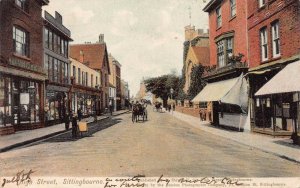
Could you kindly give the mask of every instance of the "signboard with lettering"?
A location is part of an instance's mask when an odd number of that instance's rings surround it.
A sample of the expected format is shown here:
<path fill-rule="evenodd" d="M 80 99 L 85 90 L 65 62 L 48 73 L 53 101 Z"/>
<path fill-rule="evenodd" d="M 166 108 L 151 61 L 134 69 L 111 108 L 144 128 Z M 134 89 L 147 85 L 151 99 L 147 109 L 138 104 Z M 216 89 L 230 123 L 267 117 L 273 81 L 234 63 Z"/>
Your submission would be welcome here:
<path fill-rule="evenodd" d="M 28 70 L 37 72 L 41 73 L 46 74 L 46 72 L 43 67 L 38 66 L 34 64 L 30 63 L 20 59 L 14 58 L 10 58 L 9 60 L 9 64 L 16 67 L 22 68 Z"/>

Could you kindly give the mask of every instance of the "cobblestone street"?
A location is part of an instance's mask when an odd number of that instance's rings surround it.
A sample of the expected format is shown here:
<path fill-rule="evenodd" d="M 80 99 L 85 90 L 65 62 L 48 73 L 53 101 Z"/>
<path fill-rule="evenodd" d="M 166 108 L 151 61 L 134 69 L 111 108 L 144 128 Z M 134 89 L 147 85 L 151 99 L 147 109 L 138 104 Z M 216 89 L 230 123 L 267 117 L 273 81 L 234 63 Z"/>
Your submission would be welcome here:
<path fill-rule="evenodd" d="M 149 177 L 162 175 L 167 176 L 207 176 L 256 177 L 291 177 L 300 175 L 300 165 L 298 164 L 258 150 L 254 149 L 200 130 L 185 123 L 177 119 L 169 113 L 152 112 L 152 109 L 148 108 L 148 121 L 135 123 L 131 123 L 131 114 L 127 113 L 111 119 L 104 120 L 99 124 L 91 124 L 89 128 L 91 135 L 75 140 L 71 139 L 71 133 L 67 132 L 37 143 L 0 154 L 1 162 L 0 169 L 1 167 L 0 176 L 10 176 L 21 170 L 31 170 L 35 171 L 33 176 L 133 176 L 139 174 Z"/>

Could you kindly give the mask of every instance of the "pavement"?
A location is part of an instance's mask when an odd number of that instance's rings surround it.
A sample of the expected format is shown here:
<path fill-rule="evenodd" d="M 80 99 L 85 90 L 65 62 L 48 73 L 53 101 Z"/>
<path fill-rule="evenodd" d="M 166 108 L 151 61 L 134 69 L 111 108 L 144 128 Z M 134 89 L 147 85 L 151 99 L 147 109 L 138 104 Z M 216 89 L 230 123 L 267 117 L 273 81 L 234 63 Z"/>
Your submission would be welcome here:
<path fill-rule="evenodd" d="M 289 138 L 281 138 L 264 135 L 250 132 L 246 131 L 247 132 L 241 132 L 228 130 L 213 126 L 207 121 L 202 121 L 198 118 L 175 111 L 168 114 L 176 118 L 185 122 L 192 126 L 202 130 L 203 131 L 213 134 L 217 136 L 232 140 L 238 143 L 255 148 L 260 150 L 280 157 L 286 159 L 299 163 L 300 163 L 300 146 L 292 144 L 292 140 Z"/>
<path fill-rule="evenodd" d="M 31 130 L 19 131 L 14 134 L 1 136 L 0 139 L 0 153 L 25 145 L 57 135 L 61 133 L 67 132 L 69 130 L 65 130 L 65 123 L 60 123 L 62 124 L 58 124 L 51 126 L 38 129 Z M 122 110 L 114 112 L 113 111 L 113 116 L 117 116 L 128 112 L 128 110 Z M 97 121 L 101 121 L 110 117 L 110 115 L 106 115 L 97 116 Z M 88 123 L 94 122 L 94 118 L 90 117 L 87 118 L 85 118 L 81 121 L 85 121 Z"/>

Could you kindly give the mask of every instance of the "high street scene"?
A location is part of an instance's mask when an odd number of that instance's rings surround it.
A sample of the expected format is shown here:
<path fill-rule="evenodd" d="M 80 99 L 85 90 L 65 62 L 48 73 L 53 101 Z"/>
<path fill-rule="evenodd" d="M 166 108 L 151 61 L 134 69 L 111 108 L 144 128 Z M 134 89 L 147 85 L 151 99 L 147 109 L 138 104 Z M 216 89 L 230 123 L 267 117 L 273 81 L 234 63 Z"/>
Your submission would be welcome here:
<path fill-rule="evenodd" d="M 239 0 L 140 0 L 83 0 L 0 0 L 0 186 L 8 187 L 179 187 L 300 187 L 300 0 L 259 0 L 255 1 Z"/>

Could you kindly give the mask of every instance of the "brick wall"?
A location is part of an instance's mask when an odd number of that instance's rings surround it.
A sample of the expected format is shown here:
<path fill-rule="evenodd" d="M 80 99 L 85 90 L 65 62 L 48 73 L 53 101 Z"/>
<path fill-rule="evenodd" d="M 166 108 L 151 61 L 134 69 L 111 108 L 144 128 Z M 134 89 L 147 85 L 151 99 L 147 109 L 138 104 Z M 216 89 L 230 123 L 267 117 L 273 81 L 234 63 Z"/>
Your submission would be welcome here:
<path fill-rule="evenodd" d="M 7 0 L 1 2 L 0 11 L 2 13 L 1 22 L 0 32 L 2 36 L 1 37 L 1 42 L 0 42 L 3 47 L 0 48 L 1 55 L 8 60 L 13 54 L 13 26 L 15 25 L 24 29 L 29 33 L 29 58 L 18 57 L 26 61 L 36 65 L 43 66 L 43 24 L 41 15 L 42 13 L 41 2 L 34 0 L 29 0 L 28 12 L 22 10 L 15 4 L 13 0 Z"/>
<path fill-rule="evenodd" d="M 287 58 L 300 53 L 300 10 L 299 6 L 300 2 L 297 0 L 275 0 L 271 1 L 269 0 L 264 7 L 259 9 L 258 6 L 257 1 L 248 1 L 248 27 L 249 47 L 249 56 L 250 68 L 258 66 L 262 64 L 261 59 L 260 38 L 259 33 L 261 28 L 267 27 L 268 37 L 268 60 L 263 63 L 270 63 L 275 60 Z M 272 58 L 272 46 L 271 23 L 277 20 L 279 21 L 280 50 L 281 57 L 277 58 Z"/>
<path fill-rule="evenodd" d="M 225 33 L 234 31 L 234 38 L 233 51 L 234 55 L 241 53 L 245 55 L 243 61 L 248 61 L 247 38 L 247 10 L 246 11 L 247 0 L 240 0 L 236 1 L 236 16 L 231 19 L 230 10 L 230 0 L 225 0 L 221 2 L 222 25 L 219 29 L 217 27 L 216 8 L 212 9 L 209 13 L 209 25 L 210 31 L 209 35 L 210 45 L 210 65 L 217 65 L 217 46 L 215 41 L 216 37 L 218 37 Z"/>
<path fill-rule="evenodd" d="M 199 117 L 200 119 L 199 112 L 199 108 L 195 109 L 196 108 L 191 108 L 179 106 L 176 106 L 175 110 L 178 112 L 182 113 L 196 117 Z"/>

